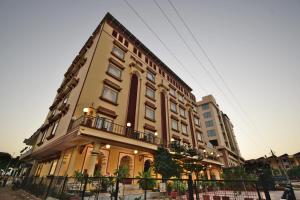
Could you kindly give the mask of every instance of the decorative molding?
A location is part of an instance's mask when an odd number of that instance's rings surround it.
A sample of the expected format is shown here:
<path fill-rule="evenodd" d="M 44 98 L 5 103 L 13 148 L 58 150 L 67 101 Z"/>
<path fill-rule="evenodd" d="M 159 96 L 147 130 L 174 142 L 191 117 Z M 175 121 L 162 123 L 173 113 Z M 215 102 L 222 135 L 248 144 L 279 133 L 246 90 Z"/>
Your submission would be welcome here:
<path fill-rule="evenodd" d="M 121 91 L 122 89 L 120 86 L 113 82 L 107 79 L 104 79 L 103 83 L 113 88 L 118 91 Z"/>
<path fill-rule="evenodd" d="M 156 108 L 155 104 L 152 103 L 148 101 L 146 101 L 145 104 L 146 105 L 154 109 L 156 109 Z"/>
<path fill-rule="evenodd" d="M 97 109 L 98 114 L 99 113 L 115 119 L 118 115 L 117 115 L 115 111 L 109 109 L 101 106 L 100 105 Z"/>
<path fill-rule="evenodd" d="M 155 126 L 153 126 L 149 124 L 145 123 L 144 128 L 145 129 L 151 130 L 152 131 L 156 131 L 156 130 Z"/>
<path fill-rule="evenodd" d="M 109 61 L 110 63 L 114 64 L 114 65 L 122 70 L 126 68 L 119 62 L 115 59 L 111 57 L 110 56 Z"/>

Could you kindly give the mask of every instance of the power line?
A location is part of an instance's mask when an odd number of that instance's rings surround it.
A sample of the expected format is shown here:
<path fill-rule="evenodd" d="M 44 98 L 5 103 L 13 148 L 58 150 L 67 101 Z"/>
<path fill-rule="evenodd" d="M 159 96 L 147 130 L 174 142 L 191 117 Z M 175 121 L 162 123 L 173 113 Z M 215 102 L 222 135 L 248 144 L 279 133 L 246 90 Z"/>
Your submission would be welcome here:
<path fill-rule="evenodd" d="M 198 62 L 204 70 L 209 76 L 210 78 L 223 95 L 227 100 L 233 107 L 234 108 L 236 108 L 231 101 L 227 96 L 214 78 L 212 74 L 207 69 L 196 54 L 187 43 L 185 39 L 179 31 L 172 21 L 164 11 L 160 5 L 158 4 L 156 0 L 153 0 L 153 1 L 162 13 L 168 22 L 172 27 L 180 38 L 186 47 L 190 52 L 193 56 Z M 206 56 L 214 67 L 214 69 L 217 73 L 221 79 L 224 84 L 226 84 L 225 80 L 223 78 L 219 72 L 217 70 L 211 59 L 209 58 L 207 54 L 204 50 L 199 43 L 198 44 L 202 50 L 203 51 L 204 51 Z M 247 123 L 247 120 L 242 116 L 245 123 Z M 232 93 L 230 89 L 227 84 L 227 89 Z M 195 37 L 193 34 L 194 41 L 195 40 L 198 42 Z M 189 30 L 190 30 L 188 27 L 186 28 Z M 239 103 L 238 105 L 240 105 Z"/>
<path fill-rule="evenodd" d="M 147 23 L 131 5 L 127 0 L 124 0 L 124 1 L 128 6 L 139 18 L 142 22 L 154 35 L 160 42 L 164 47 L 175 59 L 180 65 L 192 78 L 205 93 L 208 93 L 206 89 L 200 84 L 194 76 L 186 67 L 179 59 L 171 50 L 161 39 L 156 33 Z"/>
<path fill-rule="evenodd" d="M 123 1 L 128 5 L 128 6 L 138 17 L 143 23 L 154 35 L 167 50 L 176 60 L 177 62 L 181 64 L 181 67 L 183 67 L 195 81 L 199 86 L 199 83 L 190 72 L 189 72 L 178 58 L 167 46 L 162 40 L 156 33 L 141 16 L 130 3 L 126 0 Z M 225 97 L 229 103 L 231 103 L 234 108 L 235 108 L 231 101 L 229 99 L 223 91 L 219 86 L 213 77 L 208 70 L 207 70 L 199 59 L 191 49 L 184 39 L 183 38 L 175 26 L 174 25 L 171 27 L 173 27 L 186 46 L 190 51 L 195 58 L 210 77 L 218 88 L 222 93 Z M 171 25 L 172 24 L 174 24 L 169 20 L 168 20 Z M 166 15 L 165 15 L 167 19 L 169 19 Z M 203 90 L 205 90 L 204 87 Z M 159 5 L 158 7 L 160 8 Z"/>
<path fill-rule="evenodd" d="M 243 113 L 248 120 L 257 131 L 258 129 L 257 127 L 251 119 L 248 114 L 242 106 L 237 98 L 234 94 L 221 74 L 218 70 L 211 58 L 209 56 L 207 52 L 197 39 L 185 21 L 177 9 L 171 1 L 172 0 L 168 0 L 169 3 L 174 10 L 176 14 L 179 18 L 182 23 L 192 37 L 196 44 L 202 52 L 207 59 L 210 64 L 212 68 L 220 79 L 229 93 L 231 95 L 235 102 L 238 106 L 241 113 Z M 154 0 L 154 1 L 156 4 L 158 3 Z"/>

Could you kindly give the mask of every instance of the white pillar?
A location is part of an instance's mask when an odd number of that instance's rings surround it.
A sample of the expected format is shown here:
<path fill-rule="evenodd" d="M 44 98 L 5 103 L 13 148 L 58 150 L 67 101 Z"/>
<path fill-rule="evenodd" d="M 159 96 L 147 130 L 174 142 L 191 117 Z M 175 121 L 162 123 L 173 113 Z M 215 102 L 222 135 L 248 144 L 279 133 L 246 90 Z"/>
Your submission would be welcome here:
<path fill-rule="evenodd" d="M 71 176 L 73 176 L 75 170 L 75 166 L 77 158 L 78 152 L 78 146 L 75 146 L 72 150 L 72 152 L 70 160 L 68 164 L 68 168 L 66 172 L 66 175 Z"/>
<path fill-rule="evenodd" d="M 86 155 L 88 156 L 87 158 L 87 162 L 86 160 L 88 168 L 87 172 L 89 176 L 93 176 L 94 172 L 95 164 L 97 163 L 97 159 L 100 152 L 100 144 L 98 143 L 94 143 L 93 149 L 90 155 Z"/>

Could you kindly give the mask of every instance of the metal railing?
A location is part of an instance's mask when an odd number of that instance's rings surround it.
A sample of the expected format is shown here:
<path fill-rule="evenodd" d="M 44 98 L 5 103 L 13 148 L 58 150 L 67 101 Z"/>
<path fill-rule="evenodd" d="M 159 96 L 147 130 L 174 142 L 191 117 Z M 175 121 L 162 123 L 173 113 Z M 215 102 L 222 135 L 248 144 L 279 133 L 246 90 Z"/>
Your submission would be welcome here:
<path fill-rule="evenodd" d="M 87 127 L 92 128 L 110 133 L 124 136 L 128 138 L 129 138 L 141 141 L 153 144 L 159 144 L 159 138 L 152 133 L 148 132 L 143 132 L 135 130 L 134 131 L 131 127 L 127 127 L 114 123 L 109 119 L 101 117 L 82 116 L 71 123 L 69 130 L 69 131 L 73 130 L 79 127 L 79 126 L 83 126 Z"/>
<path fill-rule="evenodd" d="M 191 200 L 229 200 L 233 199 L 246 200 L 261 200 L 266 198 L 258 181 L 236 180 L 192 180 L 190 176 L 188 179 L 171 179 L 151 178 L 133 178 L 103 177 L 90 177 L 86 176 L 78 177 L 59 177 L 49 176 L 44 178 L 36 177 L 29 177 L 23 181 L 22 188 L 38 197 L 45 199 L 67 199 L 78 200 L 82 199 L 97 200 L 117 200 L 121 199 L 128 200 L 140 199 L 138 200 L 157 199 L 168 199 Z"/>

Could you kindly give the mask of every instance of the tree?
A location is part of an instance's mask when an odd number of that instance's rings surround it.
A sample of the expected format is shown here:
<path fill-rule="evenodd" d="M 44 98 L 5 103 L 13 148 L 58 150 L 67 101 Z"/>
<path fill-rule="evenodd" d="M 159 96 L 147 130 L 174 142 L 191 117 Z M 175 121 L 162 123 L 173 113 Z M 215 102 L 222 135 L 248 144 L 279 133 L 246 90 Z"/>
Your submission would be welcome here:
<path fill-rule="evenodd" d="M 299 180 L 300 178 L 300 166 L 295 166 L 297 167 L 294 167 L 288 170 L 287 173 L 290 179 L 294 179 Z"/>
<path fill-rule="evenodd" d="M 161 174 L 162 178 L 164 181 L 174 176 L 179 177 L 181 172 L 182 172 L 182 169 L 178 163 L 172 157 L 172 156 L 167 149 L 162 147 L 158 147 L 158 149 L 155 155 L 154 160 L 154 171 L 159 174 Z"/>

